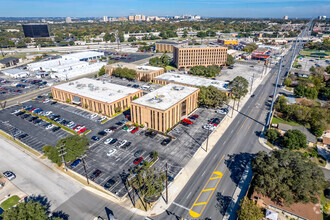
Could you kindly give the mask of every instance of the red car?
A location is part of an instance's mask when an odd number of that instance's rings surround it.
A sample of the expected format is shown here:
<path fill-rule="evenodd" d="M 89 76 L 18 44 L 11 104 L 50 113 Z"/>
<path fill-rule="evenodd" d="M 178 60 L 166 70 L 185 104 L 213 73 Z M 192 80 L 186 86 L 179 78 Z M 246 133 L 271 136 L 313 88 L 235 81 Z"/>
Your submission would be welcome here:
<path fill-rule="evenodd" d="M 131 119 L 131 116 L 130 115 L 126 115 L 125 118 L 129 120 Z"/>
<path fill-rule="evenodd" d="M 130 132 L 133 133 L 134 133 L 140 129 L 137 127 L 136 127 Z"/>
<path fill-rule="evenodd" d="M 144 159 L 141 157 L 136 158 L 133 162 L 136 166 L 137 165 L 140 163 L 142 163 L 140 162 Z"/>
<path fill-rule="evenodd" d="M 31 112 L 35 110 L 37 108 L 33 108 L 29 111 Z"/>
<path fill-rule="evenodd" d="M 194 115 L 190 115 L 192 116 L 190 117 L 199 118 L 199 115 L 195 114 Z"/>
<path fill-rule="evenodd" d="M 80 134 L 81 133 L 85 132 L 87 129 L 85 127 L 76 132 Z"/>
<path fill-rule="evenodd" d="M 193 121 L 192 121 L 188 119 L 184 118 L 182 121 L 188 124 L 193 124 Z"/>

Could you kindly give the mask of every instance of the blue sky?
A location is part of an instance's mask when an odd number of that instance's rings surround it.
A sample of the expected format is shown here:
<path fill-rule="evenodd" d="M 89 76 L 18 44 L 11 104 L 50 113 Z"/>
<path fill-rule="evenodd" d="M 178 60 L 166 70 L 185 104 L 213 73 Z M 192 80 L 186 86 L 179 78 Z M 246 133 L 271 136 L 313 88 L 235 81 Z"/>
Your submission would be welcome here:
<path fill-rule="evenodd" d="M 2 7 L 0 17 L 55 17 L 60 16 L 80 17 L 97 16 L 101 17 L 105 15 L 114 17 L 119 16 L 126 16 L 132 14 L 159 15 L 167 15 L 198 14 L 202 16 L 213 17 L 283 17 L 285 14 L 292 18 L 298 17 L 309 17 L 323 15 L 330 17 L 330 0 L 238 0 L 0 0 Z"/>

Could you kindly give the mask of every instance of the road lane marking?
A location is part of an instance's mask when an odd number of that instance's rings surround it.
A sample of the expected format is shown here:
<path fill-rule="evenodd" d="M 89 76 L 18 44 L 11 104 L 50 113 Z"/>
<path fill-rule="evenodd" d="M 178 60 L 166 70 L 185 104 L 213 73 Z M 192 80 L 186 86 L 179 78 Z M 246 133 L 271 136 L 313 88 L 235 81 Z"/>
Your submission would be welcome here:
<path fill-rule="evenodd" d="M 201 176 L 203 176 L 204 175 L 206 171 L 204 171 Z"/>
<path fill-rule="evenodd" d="M 246 136 L 253 123 L 253 120 L 252 120 L 244 136 Z M 260 107 L 255 115 L 255 117 L 253 118 L 255 121 L 258 114 L 261 109 Z M 267 96 L 263 99 L 263 103 L 267 97 Z"/>
<path fill-rule="evenodd" d="M 187 197 L 188 198 L 191 194 L 191 192 L 190 192 Z"/>
<path fill-rule="evenodd" d="M 220 164 L 223 159 L 224 159 L 225 155 L 223 155 L 223 156 L 214 169 L 210 177 L 204 186 L 202 191 L 199 194 L 191 208 L 190 207 L 189 213 L 192 217 L 196 218 L 200 217 L 209 201 L 218 185 L 223 175 L 224 174 L 219 171 L 216 171 Z M 205 202 L 198 202 L 199 199 L 203 192 L 205 192 L 207 191 L 211 192 L 208 197 L 207 201 Z M 208 189 L 206 188 L 211 180 L 214 178 L 218 179 L 216 184 L 213 189 Z M 198 213 L 192 210 L 195 206 L 203 206 L 203 207 L 200 213 Z"/>
<path fill-rule="evenodd" d="M 186 207 L 181 205 L 174 202 L 171 204 L 173 204 L 181 208 L 185 209 L 189 211 L 189 208 Z"/>

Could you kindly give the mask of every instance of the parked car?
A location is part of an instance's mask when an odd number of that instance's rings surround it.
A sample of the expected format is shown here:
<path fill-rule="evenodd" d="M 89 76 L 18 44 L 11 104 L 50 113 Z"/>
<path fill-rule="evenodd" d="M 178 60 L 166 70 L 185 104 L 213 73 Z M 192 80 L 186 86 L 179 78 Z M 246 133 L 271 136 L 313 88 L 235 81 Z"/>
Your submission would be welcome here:
<path fill-rule="evenodd" d="M 161 145 L 165 146 L 168 145 L 171 141 L 171 140 L 169 137 L 168 139 L 164 139 L 161 143 Z"/>
<path fill-rule="evenodd" d="M 131 133 L 134 133 L 139 130 L 139 127 L 135 127 L 135 129 L 133 126 L 133 130 L 132 128 Z"/>
<path fill-rule="evenodd" d="M 92 136 L 91 139 L 95 141 L 97 141 L 101 139 L 97 136 Z"/>
<path fill-rule="evenodd" d="M 117 138 L 113 138 L 110 142 L 109 144 L 111 145 L 112 144 L 116 143 L 118 139 Z"/>
<path fill-rule="evenodd" d="M 149 131 L 145 133 L 145 136 L 152 138 L 156 136 L 158 134 L 154 131 Z"/>
<path fill-rule="evenodd" d="M 113 154 L 118 150 L 115 149 L 111 149 L 107 152 L 107 156 L 111 156 Z"/>
<path fill-rule="evenodd" d="M 55 132 L 61 129 L 61 127 L 57 126 L 59 127 L 56 127 L 52 128 L 52 131 Z"/>
<path fill-rule="evenodd" d="M 99 176 L 101 175 L 102 171 L 101 171 L 98 169 L 97 169 L 91 174 L 89 179 L 93 181 Z"/>
<path fill-rule="evenodd" d="M 116 131 L 117 127 L 113 126 L 108 128 L 112 131 Z"/>
<path fill-rule="evenodd" d="M 139 150 L 135 152 L 134 155 L 136 157 L 137 157 L 141 156 L 144 152 L 144 150 Z"/>
<path fill-rule="evenodd" d="M 194 115 L 190 115 L 192 116 L 190 117 L 199 118 L 199 115 L 195 114 Z"/>
<path fill-rule="evenodd" d="M 109 138 L 105 140 L 104 143 L 105 144 L 109 144 L 113 139 L 114 138 Z"/>
<path fill-rule="evenodd" d="M 123 146 L 127 143 L 127 140 L 121 140 L 121 142 L 120 140 L 116 146 L 116 147 L 120 147 L 119 148 Z"/>
<path fill-rule="evenodd" d="M 18 135 L 18 139 L 22 139 L 28 136 L 28 134 L 24 133 L 26 134 L 23 134 L 19 136 Z"/>
<path fill-rule="evenodd" d="M 82 160 L 80 158 L 78 159 L 77 159 L 71 163 L 70 168 L 73 168 L 77 166 Z"/>
<path fill-rule="evenodd" d="M 104 188 L 106 190 L 108 190 L 117 182 L 111 178 L 105 183 Z"/>
<path fill-rule="evenodd" d="M 186 123 L 189 124 L 193 124 L 193 121 L 192 121 L 188 119 L 185 118 L 181 121 Z"/>
<path fill-rule="evenodd" d="M 139 157 L 137 158 L 132 162 L 136 165 L 137 165 L 141 163 L 143 159 L 142 157 Z"/>
<path fill-rule="evenodd" d="M 98 132 L 99 135 L 104 136 L 107 134 L 105 131 L 102 131 Z"/>
<path fill-rule="evenodd" d="M 15 179 L 16 177 L 16 175 L 11 171 L 6 171 L 2 174 L 9 180 L 10 180 L 10 181 Z"/>

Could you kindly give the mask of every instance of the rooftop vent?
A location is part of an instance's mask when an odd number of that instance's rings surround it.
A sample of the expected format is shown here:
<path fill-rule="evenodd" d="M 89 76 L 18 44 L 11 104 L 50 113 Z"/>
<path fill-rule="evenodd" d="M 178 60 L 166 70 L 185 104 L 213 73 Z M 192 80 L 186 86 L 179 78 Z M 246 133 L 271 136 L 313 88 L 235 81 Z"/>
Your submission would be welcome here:
<path fill-rule="evenodd" d="M 123 93 L 123 91 L 121 90 L 116 91 L 119 93 Z"/>
<path fill-rule="evenodd" d="M 183 90 L 185 88 L 181 86 L 173 86 L 173 88 L 171 89 L 178 91 Z"/>
<path fill-rule="evenodd" d="M 72 82 L 70 82 L 69 85 L 74 85 L 74 83 Z"/>

